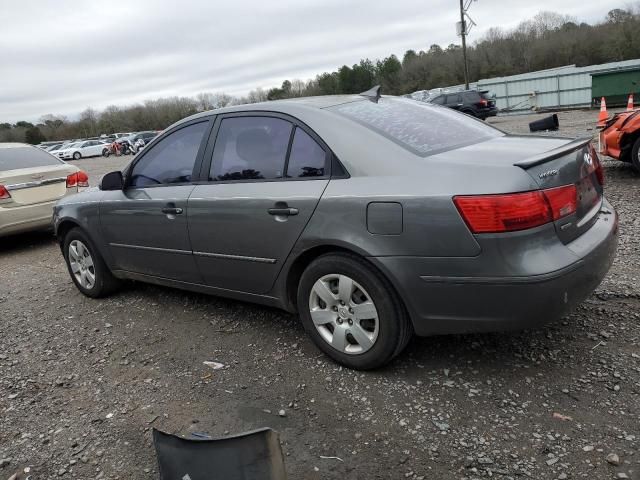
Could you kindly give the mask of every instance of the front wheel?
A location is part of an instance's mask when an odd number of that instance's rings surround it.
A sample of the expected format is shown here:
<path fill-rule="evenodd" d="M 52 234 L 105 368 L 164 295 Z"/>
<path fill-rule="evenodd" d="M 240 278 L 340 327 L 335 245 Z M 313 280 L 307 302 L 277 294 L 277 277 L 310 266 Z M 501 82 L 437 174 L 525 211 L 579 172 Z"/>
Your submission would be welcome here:
<path fill-rule="evenodd" d="M 104 148 L 102 152 L 102 156 L 107 157 L 109 157 L 110 153 L 109 149 Z"/>
<path fill-rule="evenodd" d="M 79 160 L 81 157 L 81 153 L 79 152 L 74 152 L 73 155 L 73 159 L 75 160 Z"/>
<path fill-rule="evenodd" d="M 631 155 L 631 161 L 636 170 L 636 171 L 640 172 L 640 136 L 634 143 Z"/>
<path fill-rule="evenodd" d="M 402 302 L 385 277 L 360 257 L 350 254 L 328 254 L 320 257 L 311 263 L 304 272 L 300 281 L 297 296 L 297 306 L 304 328 L 318 347 L 336 361 L 350 368 L 365 370 L 382 367 L 402 351 L 412 336 L 412 328 Z"/>
<path fill-rule="evenodd" d="M 111 293 L 117 289 L 119 282 L 111 273 L 98 251 L 93 245 L 86 234 L 79 228 L 74 228 L 65 235 L 63 243 L 63 253 L 71 278 L 78 289 L 85 295 L 94 298 L 102 297 Z"/>

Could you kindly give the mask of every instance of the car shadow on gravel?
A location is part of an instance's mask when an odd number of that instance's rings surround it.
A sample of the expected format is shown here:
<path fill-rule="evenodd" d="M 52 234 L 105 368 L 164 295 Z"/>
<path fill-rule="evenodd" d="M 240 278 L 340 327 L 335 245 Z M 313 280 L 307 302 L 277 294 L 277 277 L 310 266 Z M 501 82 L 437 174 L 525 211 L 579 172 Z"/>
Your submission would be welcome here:
<path fill-rule="evenodd" d="M 398 371 L 408 380 L 418 379 L 424 375 L 425 371 L 462 372 L 472 373 L 479 378 L 512 376 L 516 381 L 523 380 L 534 372 L 552 376 L 557 372 L 566 370 L 569 364 L 575 361 L 574 356 L 590 352 L 591 346 L 585 338 L 576 334 L 576 330 L 583 330 L 579 316 L 575 313 L 558 321 L 532 330 L 460 334 L 425 337 L 415 337 L 403 353 L 386 369 Z"/>
<path fill-rule="evenodd" d="M 559 322 L 531 330 L 503 332 L 414 337 L 406 349 L 389 366 L 370 372 L 373 376 L 399 373 L 408 379 L 421 377 L 428 370 L 477 370 L 481 376 L 498 374 L 505 369 L 518 370 L 521 365 L 535 366 L 539 358 L 553 357 L 561 350 L 581 349 L 581 341 L 570 334 L 579 320 L 571 315 Z M 313 361 L 323 356 L 306 334 L 297 316 L 278 309 L 224 298 L 135 282 L 127 283 L 124 295 L 131 296 L 129 300 L 154 305 L 167 311 L 179 306 L 185 312 L 172 320 L 193 333 L 197 330 L 212 328 L 209 334 L 232 333 L 251 336 L 256 326 L 260 325 L 261 336 L 268 344 L 278 337 L 285 344 L 300 344 L 306 356 Z M 557 367 L 553 361 L 546 366 L 553 369 Z M 278 347 L 274 343 L 271 347 L 274 355 Z M 527 371 L 522 370 L 522 379 Z M 205 326 L 203 318 L 208 319 Z"/>
<path fill-rule="evenodd" d="M 14 254 L 23 253 L 31 250 L 49 246 L 55 243 L 56 240 L 51 231 L 40 231 L 36 232 L 31 232 L 20 234 L 12 235 L 0 238 L 0 256 L 7 254 Z"/>
<path fill-rule="evenodd" d="M 628 163 L 616 160 L 611 159 L 603 161 L 604 166 L 606 175 L 616 179 L 640 179 L 640 174 L 631 163 Z M 605 188 L 606 190 L 606 183 Z"/>

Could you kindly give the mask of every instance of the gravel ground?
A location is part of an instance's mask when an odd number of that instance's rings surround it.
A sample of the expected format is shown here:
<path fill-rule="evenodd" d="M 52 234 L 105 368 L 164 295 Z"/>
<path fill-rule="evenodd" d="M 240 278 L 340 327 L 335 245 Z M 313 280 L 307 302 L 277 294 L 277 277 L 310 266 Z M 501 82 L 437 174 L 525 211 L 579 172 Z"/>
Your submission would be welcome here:
<path fill-rule="evenodd" d="M 197 294 L 133 283 L 114 296 L 98 301 L 83 297 L 71 283 L 57 245 L 48 234 L 29 234 L 0 241 L 0 480 L 30 466 L 32 479 L 63 478 L 148 479 L 159 478 L 151 438 L 151 427 L 185 435 L 197 431 L 219 436 L 266 426 L 279 430 L 290 479 L 476 479 L 489 477 L 503 479 L 595 479 L 640 478 L 640 224 L 637 201 L 640 196 L 640 177 L 627 165 L 606 159 L 607 195 L 622 216 L 618 257 L 606 280 L 587 301 L 563 321 L 535 331 L 415 339 L 401 357 L 387 368 L 365 374 L 336 366 L 312 346 L 295 317 L 276 310 Z M 561 112 L 561 135 L 589 135 L 597 112 Z M 94 180 L 127 161 L 114 157 L 76 161 Z M 490 122 L 507 131 L 524 132 L 536 115 L 491 118 Z M 224 369 L 212 370 L 203 361 L 223 362 Z"/>

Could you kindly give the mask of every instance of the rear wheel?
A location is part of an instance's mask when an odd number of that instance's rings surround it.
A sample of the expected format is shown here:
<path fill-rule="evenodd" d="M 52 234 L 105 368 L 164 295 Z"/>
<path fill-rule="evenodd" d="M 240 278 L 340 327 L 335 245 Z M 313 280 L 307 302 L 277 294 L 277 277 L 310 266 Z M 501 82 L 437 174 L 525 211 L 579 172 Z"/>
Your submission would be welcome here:
<path fill-rule="evenodd" d="M 105 157 L 109 157 L 110 153 L 109 149 L 106 148 L 102 150 L 102 155 Z"/>
<path fill-rule="evenodd" d="M 640 136 L 634 143 L 631 155 L 631 159 L 632 163 L 637 171 L 640 172 Z"/>
<path fill-rule="evenodd" d="M 98 251 L 93 245 L 86 234 L 79 228 L 74 228 L 68 232 L 64 238 L 63 247 L 63 253 L 71 278 L 78 289 L 85 295 L 94 298 L 106 296 L 116 290 L 120 282 L 112 275 Z"/>
<path fill-rule="evenodd" d="M 74 152 L 73 157 L 74 160 L 79 160 L 81 157 L 81 153 L 79 152 Z"/>
<path fill-rule="evenodd" d="M 317 346 L 330 357 L 347 367 L 365 370 L 379 367 L 389 362 L 402 351 L 412 336 L 412 328 L 404 307 L 400 299 L 388 282 L 380 273 L 359 257 L 349 254 L 329 254 L 320 257 L 311 263 L 304 272 L 300 280 L 297 297 L 298 310 L 305 329 Z"/>

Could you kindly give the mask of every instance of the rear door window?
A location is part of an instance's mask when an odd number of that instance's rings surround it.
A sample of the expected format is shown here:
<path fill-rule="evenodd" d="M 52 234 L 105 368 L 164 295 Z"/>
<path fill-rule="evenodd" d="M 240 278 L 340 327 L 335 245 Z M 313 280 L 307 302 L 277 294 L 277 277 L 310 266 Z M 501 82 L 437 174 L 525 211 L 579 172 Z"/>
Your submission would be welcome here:
<path fill-rule="evenodd" d="M 59 165 L 65 163 L 46 152 L 36 147 L 22 146 L 18 147 L 0 147 L 0 171 L 5 171 L 17 169 Z"/>
<path fill-rule="evenodd" d="M 439 96 L 434 98 L 431 102 L 432 103 L 440 105 L 444 104 L 445 98 L 444 94 Z"/>
<path fill-rule="evenodd" d="M 447 95 L 447 97 L 446 104 L 450 106 L 451 105 L 455 105 L 461 102 L 460 95 L 458 94 L 449 94 L 451 95 Z"/>
<path fill-rule="evenodd" d="M 296 128 L 287 167 L 287 178 L 296 178 L 321 177 L 325 175 L 327 154 L 323 148 L 308 134 L 302 129 L 296 126 Z"/>
<path fill-rule="evenodd" d="M 158 142 L 149 150 L 145 150 L 145 154 L 134 166 L 130 175 L 130 185 L 134 187 L 144 187 L 156 185 L 165 185 L 191 182 L 194 167 L 199 149 L 209 121 L 205 121 L 184 127 L 170 134 Z"/>
<path fill-rule="evenodd" d="M 448 109 L 439 108 L 430 104 L 407 99 L 383 97 L 376 103 L 366 100 L 357 101 L 334 106 L 328 109 L 355 121 L 394 142 L 419 156 L 426 156 L 469 145 L 504 135 L 504 133 L 480 121 Z"/>
<path fill-rule="evenodd" d="M 475 92 L 465 92 L 463 95 L 464 102 L 468 104 L 471 103 L 477 103 L 479 100 L 479 94 Z"/>
<path fill-rule="evenodd" d="M 293 125 L 289 122 L 280 118 L 261 116 L 252 117 L 248 116 L 224 118 L 221 122 L 215 143 L 209 180 L 222 181 L 255 180 L 270 180 L 284 177 L 285 162 Z"/>

